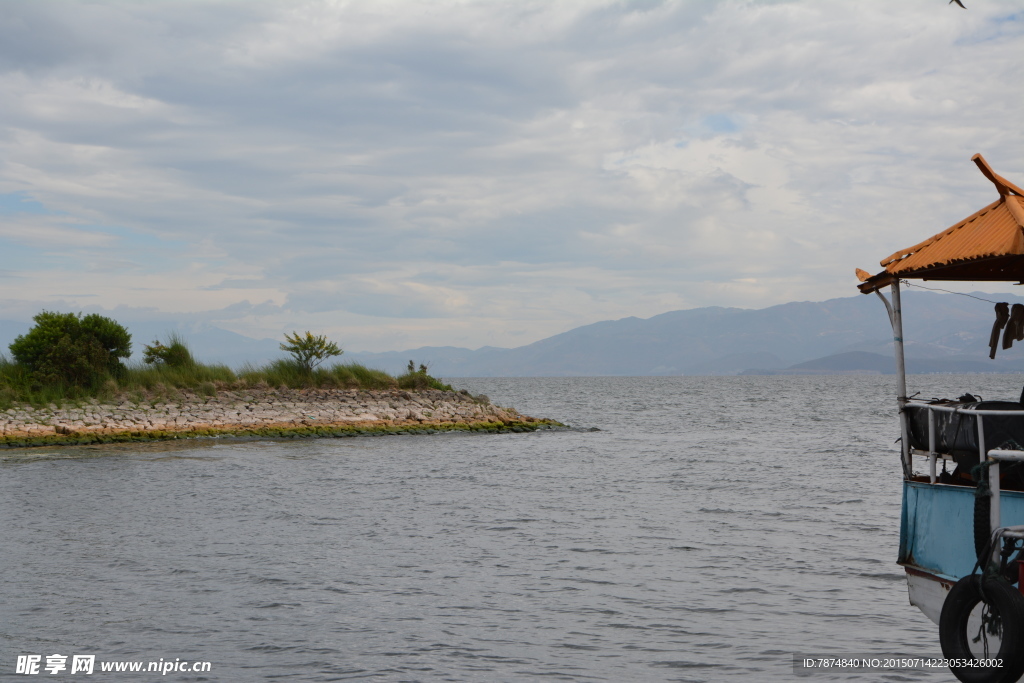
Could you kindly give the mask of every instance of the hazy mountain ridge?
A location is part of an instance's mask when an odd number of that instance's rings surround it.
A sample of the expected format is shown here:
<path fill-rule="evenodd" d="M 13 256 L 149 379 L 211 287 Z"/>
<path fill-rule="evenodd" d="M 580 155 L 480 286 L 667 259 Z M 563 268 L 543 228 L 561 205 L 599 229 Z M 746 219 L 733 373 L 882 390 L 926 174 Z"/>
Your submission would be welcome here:
<path fill-rule="evenodd" d="M 761 368 L 744 370 L 741 374 L 773 375 L 790 374 L 895 374 L 895 361 L 892 354 L 884 355 L 861 351 L 852 351 L 832 355 L 780 369 L 771 369 Z M 945 373 L 1024 372 L 1024 359 L 1000 360 L 991 361 L 987 358 L 982 359 L 966 356 L 948 356 L 941 358 L 929 357 L 921 358 L 907 357 L 906 364 L 908 373 L 915 374 Z"/>
<path fill-rule="evenodd" d="M 893 372 L 892 335 L 884 305 L 874 296 L 859 295 L 820 302 L 793 302 L 764 309 L 747 309 L 712 307 L 669 312 L 646 319 L 632 317 L 586 325 L 519 348 L 478 350 L 430 347 L 378 354 L 352 354 L 351 358 L 394 371 L 411 359 L 430 364 L 433 372 L 442 376 L 519 376 L 737 374 L 744 372 Z M 988 340 L 994 315 L 992 303 L 957 295 L 912 291 L 904 293 L 904 334 L 910 372 L 1014 372 L 1024 370 L 1023 341 L 1014 349 L 1000 352 L 995 361 L 988 360 Z M 1024 304 L 1024 297 L 984 294 L 985 298 Z M 860 355 L 835 357 L 861 351 Z"/>
<path fill-rule="evenodd" d="M 340 358 L 395 373 L 403 371 L 409 360 L 429 365 L 433 374 L 444 377 L 491 376 L 581 376 L 620 375 L 797 374 L 847 372 L 893 372 L 892 335 L 884 306 L 875 296 L 859 295 L 820 302 L 793 302 L 762 309 L 710 307 L 668 312 L 645 319 L 634 317 L 591 323 L 518 348 L 483 347 L 475 350 L 446 346 L 377 353 L 347 352 Z M 967 297 L 919 291 L 904 292 L 904 334 L 910 372 L 1024 372 L 1024 343 L 999 353 L 995 362 L 988 359 L 988 338 L 994 316 L 992 304 Z M 175 330 L 187 340 L 198 360 L 237 366 L 245 362 L 258 363 L 285 356 L 274 339 L 254 339 L 209 325 L 169 321 L 122 321 L 132 334 L 137 357 L 144 344 Z M 30 322 L 0 321 L 0 352 L 16 337 L 29 329 Z M 1024 304 L 1024 297 L 983 294 L 984 298 Z"/>

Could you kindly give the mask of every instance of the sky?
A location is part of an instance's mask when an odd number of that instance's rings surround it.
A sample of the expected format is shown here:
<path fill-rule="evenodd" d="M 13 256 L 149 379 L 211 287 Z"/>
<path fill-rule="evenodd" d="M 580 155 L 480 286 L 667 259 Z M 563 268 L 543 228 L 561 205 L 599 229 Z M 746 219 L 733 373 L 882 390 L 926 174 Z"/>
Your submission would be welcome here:
<path fill-rule="evenodd" d="M 1000 175 L 1024 185 L 1023 91 L 1018 70 L 1024 59 L 1024 8 L 1014 0 L 964 0 L 966 10 L 939 0 L 636 2 L 499 0 L 450 2 L 0 1 L 0 320 L 28 320 L 40 310 L 100 312 L 120 320 L 196 320 L 259 339 L 304 329 L 327 335 L 350 351 L 387 351 L 431 345 L 516 347 L 595 321 L 707 306 L 755 307 L 856 295 L 854 268 L 878 272 L 880 259 L 955 223 L 999 197 L 969 159 L 980 151 Z"/>

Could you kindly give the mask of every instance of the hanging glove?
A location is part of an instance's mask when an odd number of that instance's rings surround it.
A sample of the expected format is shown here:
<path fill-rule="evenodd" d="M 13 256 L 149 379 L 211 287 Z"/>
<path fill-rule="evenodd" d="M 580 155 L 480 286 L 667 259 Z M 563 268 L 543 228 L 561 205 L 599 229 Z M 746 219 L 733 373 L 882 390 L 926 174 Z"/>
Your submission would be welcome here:
<path fill-rule="evenodd" d="M 1024 338 L 1024 305 L 1018 304 L 1014 304 L 1011 308 L 1010 317 L 1003 335 L 1002 347 L 1004 350 L 1010 348 L 1015 340 L 1019 340 Z"/>
<path fill-rule="evenodd" d="M 1005 302 L 995 304 L 996 319 L 991 332 L 990 339 L 990 359 L 994 359 L 999 341 L 1000 336 L 1000 332 L 1005 326 L 1010 317 L 1009 308 L 1009 304 Z"/>

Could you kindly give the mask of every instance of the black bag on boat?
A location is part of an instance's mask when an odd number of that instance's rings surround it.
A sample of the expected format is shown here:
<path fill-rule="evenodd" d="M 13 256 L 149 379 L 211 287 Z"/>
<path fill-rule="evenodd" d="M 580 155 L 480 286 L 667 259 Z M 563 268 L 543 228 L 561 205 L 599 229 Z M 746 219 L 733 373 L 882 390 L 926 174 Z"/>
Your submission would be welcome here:
<path fill-rule="evenodd" d="M 969 472 L 979 461 L 978 429 L 977 422 L 980 417 L 983 421 L 986 450 L 1001 448 L 1024 450 L 1024 415 L 971 415 L 976 410 L 1009 411 L 1024 411 L 1024 404 L 1010 401 L 981 401 L 965 403 L 943 403 L 943 407 L 959 407 L 961 412 L 935 411 L 935 451 L 952 455 L 960 471 Z M 921 408 L 909 410 L 910 445 L 915 449 L 928 452 L 928 410 Z"/>

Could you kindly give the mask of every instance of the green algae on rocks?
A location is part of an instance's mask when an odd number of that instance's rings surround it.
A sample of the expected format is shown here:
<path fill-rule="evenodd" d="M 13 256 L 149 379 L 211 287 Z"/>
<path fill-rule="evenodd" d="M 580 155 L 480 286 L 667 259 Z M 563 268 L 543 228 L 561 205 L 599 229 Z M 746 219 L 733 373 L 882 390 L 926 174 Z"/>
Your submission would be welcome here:
<path fill-rule="evenodd" d="M 458 431 L 496 433 L 533 431 L 564 426 L 556 421 L 521 415 L 517 410 L 493 405 L 484 397 L 474 397 L 465 392 L 430 389 L 417 391 L 391 390 L 371 391 L 336 389 L 291 389 L 285 388 L 219 392 L 217 396 L 186 393 L 158 402 L 132 402 L 123 397 L 120 401 L 102 404 L 95 399 L 78 406 L 16 407 L 0 412 L 0 448 L 97 444 L 199 438 L 311 438 L 421 434 Z"/>

